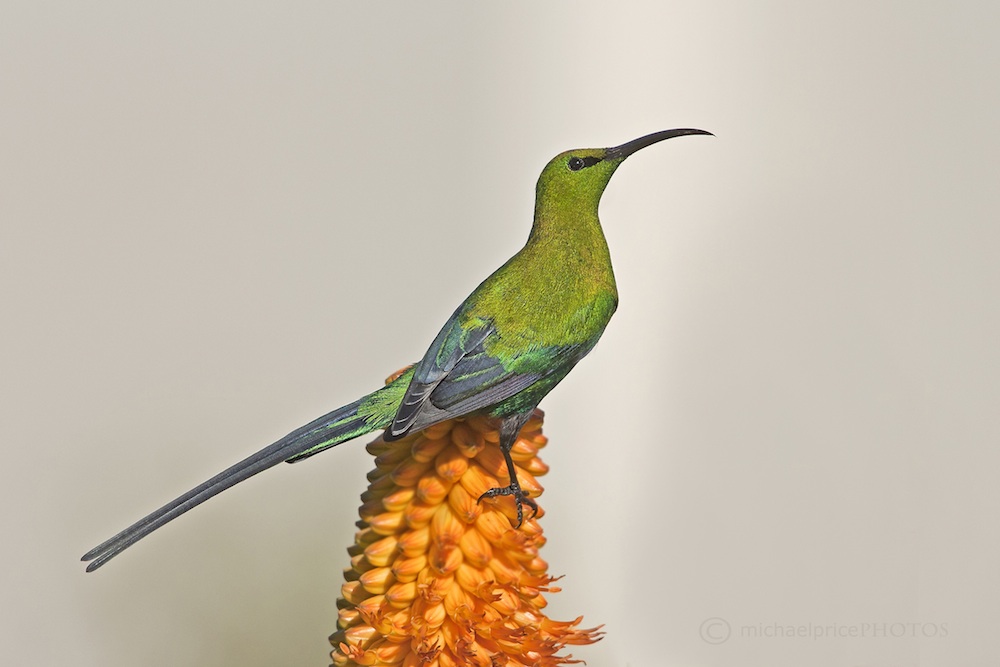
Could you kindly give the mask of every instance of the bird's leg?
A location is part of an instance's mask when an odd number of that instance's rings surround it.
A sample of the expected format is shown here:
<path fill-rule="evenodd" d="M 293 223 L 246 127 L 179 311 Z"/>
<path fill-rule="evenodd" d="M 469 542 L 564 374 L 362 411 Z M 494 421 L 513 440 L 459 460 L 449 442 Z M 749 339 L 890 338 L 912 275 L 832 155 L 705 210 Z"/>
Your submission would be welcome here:
<path fill-rule="evenodd" d="M 523 522 L 523 514 L 522 505 L 527 504 L 532 510 L 532 519 L 537 514 L 538 506 L 521 488 L 517 479 L 515 467 L 511 458 L 510 452 L 522 427 L 533 412 L 530 410 L 519 414 L 503 417 L 500 426 L 500 438 L 499 445 L 507 466 L 510 482 L 507 487 L 492 488 L 481 495 L 477 500 L 477 505 L 483 498 L 510 495 L 514 497 L 517 509 L 517 524 L 514 528 L 519 528 Z"/>

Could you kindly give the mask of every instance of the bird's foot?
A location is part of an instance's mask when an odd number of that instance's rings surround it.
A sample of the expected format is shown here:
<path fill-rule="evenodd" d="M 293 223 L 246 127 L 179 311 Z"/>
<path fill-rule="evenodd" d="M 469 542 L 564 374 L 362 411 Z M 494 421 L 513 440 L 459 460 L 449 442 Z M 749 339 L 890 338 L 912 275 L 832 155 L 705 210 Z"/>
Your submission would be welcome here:
<path fill-rule="evenodd" d="M 508 486 L 504 487 L 491 488 L 481 495 L 477 500 L 477 504 L 481 502 L 484 498 L 490 498 L 510 495 L 514 497 L 517 509 L 517 522 L 515 529 L 520 528 L 523 522 L 523 514 L 522 505 L 528 505 L 532 510 L 532 520 L 538 513 L 538 504 L 528 496 L 520 487 L 516 481 L 512 481 Z"/>

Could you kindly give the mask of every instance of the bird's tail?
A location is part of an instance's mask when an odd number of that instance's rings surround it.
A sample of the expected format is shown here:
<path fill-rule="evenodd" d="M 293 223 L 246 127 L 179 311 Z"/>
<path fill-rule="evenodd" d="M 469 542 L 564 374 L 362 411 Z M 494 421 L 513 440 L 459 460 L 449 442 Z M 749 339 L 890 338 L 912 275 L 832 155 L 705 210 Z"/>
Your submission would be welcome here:
<path fill-rule="evenodd" d="M 281 462 L 294 462 L 351 439 L 388 426 L 409 379 L 410 371 L 387 386 L 352 403 L 333 411 L 290 433 L 278 441 L 232 466 L 147 516 L 85 554 L 81 560 L 90 562 L 86 569 L 90 572 L 96 570 L 124 550 L 153 531 L 228 488 Z"/>

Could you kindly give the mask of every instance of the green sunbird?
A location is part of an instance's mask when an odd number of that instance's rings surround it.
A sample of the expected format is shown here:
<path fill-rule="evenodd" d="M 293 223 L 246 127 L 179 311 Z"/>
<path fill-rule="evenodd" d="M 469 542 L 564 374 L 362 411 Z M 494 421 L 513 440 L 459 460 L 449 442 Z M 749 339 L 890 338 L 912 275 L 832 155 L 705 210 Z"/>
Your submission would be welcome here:
<path fill-rule="evenodd" d="M 393 440 L 445 420 L 476 413 L 499 419 L 500 443 L 510 476 L 509 486 L 489 490 L 482 496 L 513 495 L 517 505 L 518 527 L 522 520 L 522 503 L 537 511 L 536 504 L 521 490 L 509 452 L 519 432 L 539 403 L 597 343 L 617 306 L 618 297 L 609 251 L 598 217 L 598 203 L 614 171 L 631 154 L 649 145 L 678 136 L 710 133 L 695 128 L 659 131 L 612 148 L 573 150 L 559 154 L 546 165 L 537 182 L 533 225 L 525 246 L 472 292 L 450 317 L 421 360 L 391 383 L 302 427 L 224 471 L 157 510 L 85 554 L 81 560 L 90 561 L 86 571 L 95 570 L 146 535 L 226 489 L 280 462 L 296 462 L 361 435 L 382 429 L 385 440 Z"/>

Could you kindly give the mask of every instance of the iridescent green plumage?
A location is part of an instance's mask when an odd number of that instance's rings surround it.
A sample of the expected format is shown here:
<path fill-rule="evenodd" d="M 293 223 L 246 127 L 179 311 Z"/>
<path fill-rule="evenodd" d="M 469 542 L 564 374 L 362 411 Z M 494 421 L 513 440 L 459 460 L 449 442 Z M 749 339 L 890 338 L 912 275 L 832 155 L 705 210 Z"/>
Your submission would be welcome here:
<path fill-rule="evenodd" d="M 500 420 L 500 445 L 510 471 L 510 485 L 487 492 L 484 496 L 514 495 L 520 524 L 521 504 L 535 505 L 520 489 L 509 453 L 519 431 L 538 403 L 595 346 L 615 310 L 618 297 L 609 252 L 598 218 L 599 200 L 614 171 L 630 154 L 648 145 L 676 136 L 708 133 L 700 130 L 680 129 L 655 133 L 613 148 L 576 150 L 560 154 L 548 163 L 538 180 L 533 224 L 526 246 L 476 288 L 451 316 L 419 362 L 388 385 L 297 430 L 228 469 L 156 511 L 82 556 L 91 572 L 152 531 L 231 486 L 278 463 L 298 461 L 353 438 L 381 429 L 388 441 L 439 422 L 471 413 L 485 413 Z"/>

